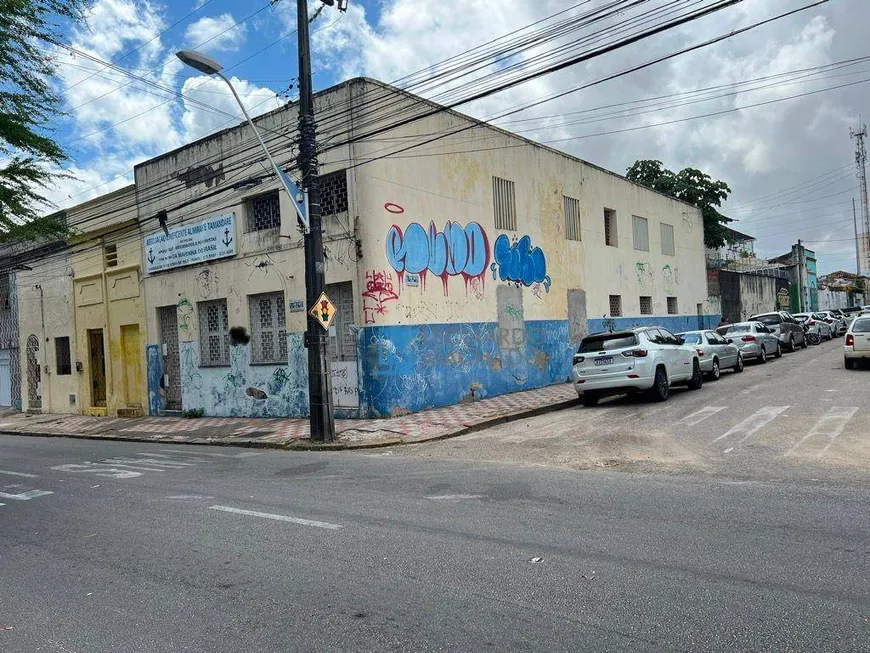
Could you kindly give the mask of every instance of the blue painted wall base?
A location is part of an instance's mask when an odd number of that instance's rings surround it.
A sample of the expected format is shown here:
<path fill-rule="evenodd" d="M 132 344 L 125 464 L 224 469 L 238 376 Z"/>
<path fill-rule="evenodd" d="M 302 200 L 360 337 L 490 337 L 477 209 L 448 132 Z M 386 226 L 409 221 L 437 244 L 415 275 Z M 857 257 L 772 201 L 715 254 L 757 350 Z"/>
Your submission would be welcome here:
<path fill-rule="evenodd" d="M 605 331 L 627 329 L 639 326 L 661 326 L 674 333 L 703 329 L 714 329 L 718 326 L 721 319 L 721 314 L 708 314 L 704 315 L 677 315 L 624 317 L 587 319 L 589 333 L 601 332 Z"/>

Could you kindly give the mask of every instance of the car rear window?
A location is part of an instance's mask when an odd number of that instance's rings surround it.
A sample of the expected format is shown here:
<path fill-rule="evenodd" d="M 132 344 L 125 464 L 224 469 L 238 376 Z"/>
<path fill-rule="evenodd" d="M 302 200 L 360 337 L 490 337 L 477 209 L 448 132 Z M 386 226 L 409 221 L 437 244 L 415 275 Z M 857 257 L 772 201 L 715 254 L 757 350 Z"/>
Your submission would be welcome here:
<path fill-rule="evenodd" d="M 725 331 L 725 334 L 731 333 L 744 332 L 751 332 L 751 325 L 747 323 L 739 323 L 737 324 L 729 325 Z"/>
<path fill-rule="evenodd" d="M 700 334 L 694 333 L 687 333 L 682 335 L 683 340 L 684 338 L 685 343 L 692 344 L 697 344 L 701 342 L 701 338 Z"/>
<path fill-rule="evenodd" d="M 857 318 L 854 322 L 851 329 L 852 332 L 863 333 L 870 332 L 870 318 Z"/>
<path fill-rule="evenodd" d="M 758 316 L 753 319 L 766 325 L 776 325 L 781 324 L 782 320 L 781 316 L 774 314 L 770 315 L 764 315 Z"/>
<path fill-rule="evenodd" d="M 619 349 L 634 346 L 638 344 L 637 336 L 633 333 L 616 333 L 612 334 L 606 334 L 589 336 L 583 339 L 577 353 L 585 353 L 608 350 Z"/>

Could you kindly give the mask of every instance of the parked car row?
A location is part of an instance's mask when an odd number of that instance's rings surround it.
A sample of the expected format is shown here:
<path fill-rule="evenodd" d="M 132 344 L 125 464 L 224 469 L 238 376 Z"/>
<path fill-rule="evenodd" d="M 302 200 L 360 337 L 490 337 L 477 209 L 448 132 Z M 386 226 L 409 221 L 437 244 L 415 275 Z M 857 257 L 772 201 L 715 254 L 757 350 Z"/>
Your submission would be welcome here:
<path fill-rule="evenodd" d="M 747 321 L 708 329 L 675 334 L 662 327 L 654 326 L 637 327 L 620 331 L 590 334 L 583 339 L 573 359 L 572 381 L 583 406 L 595 406 L 601 398 L 619 394 L 643 393 L 652 401 L 666 401 L 671 386 L 684 385 L 693 390 L 701 388 L 704 380 L 718 381 L 724 369 L 742 373 L 746 361 L 754 360 L 763 365 L 771 358 L 780 358 L 785 350 L 792 352 L 819 342 L 822 337 L 829 340 L 846 328 L 841 317 L 830 312 L 817 312 L 795 315 L 782 311 L 751 316 Z M 851 324 L 860 328 L 851 334 L 853 354 L 846 353 L 847 369 L 859 357 L 870 357 L 870 313 Z M 812 338 L 811 333 L 819 333 L 819 339 Z"/>

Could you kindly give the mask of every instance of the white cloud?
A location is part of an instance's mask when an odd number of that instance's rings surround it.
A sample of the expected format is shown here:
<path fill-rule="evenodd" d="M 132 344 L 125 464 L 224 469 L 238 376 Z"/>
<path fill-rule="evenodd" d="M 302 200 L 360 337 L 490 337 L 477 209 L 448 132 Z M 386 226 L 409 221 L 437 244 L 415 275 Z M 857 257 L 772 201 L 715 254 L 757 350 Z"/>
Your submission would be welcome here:
<path fill-rule="evenodd" d="M 201 50 L 205 52 L 232 51 L 238 51 L 245 41 L 247 30 L 245 24 L 238 24 L 235 18 L 230 13 L 225 13 L 218 16 L 201 18 L 188 26 L 185 35 L 186 47 Z"/>
<path fill-rule="evenodd" d="M 206 76 L 189 77 L 183 84 L 182 93 L 188 98 L 205 102 L 216 109 L 237 116 L 237 122 L 243 121 L 244 117 L 229 89 L 222 79 Z M 231 125 L 234 121 L 225 115 L 205 109 L 185 99 L 182 121 L 186 141 L 191 141 Z M 270 89 L 258 86 L 231 76 L 231 81 L 245 106 L 252 117 L 262 114 L 282 106 L 284 102 Z"/>

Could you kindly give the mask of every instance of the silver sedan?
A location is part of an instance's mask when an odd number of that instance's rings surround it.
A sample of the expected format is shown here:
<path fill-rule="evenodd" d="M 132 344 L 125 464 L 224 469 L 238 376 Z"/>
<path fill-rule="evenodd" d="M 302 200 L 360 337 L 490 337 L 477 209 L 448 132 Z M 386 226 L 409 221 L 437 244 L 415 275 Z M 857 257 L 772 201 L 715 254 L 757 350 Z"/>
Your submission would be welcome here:
<path fill-rule="evenodd" d="M 778 358 L 782 356 L 781 344 L 775 332 L 760 322 L 751 321 L 718 327 L 716 331 L 737 346 L 745 360 L 756 359 L 761 363 L 766 363 L 769 356 Z"/>
<path fill-rule="evenodd" d="M 701 371 L 711 380 L 719 380 L 722 369 L 732 369 L 736 372 L 742 372 L 744 368 L 743 356 L 738 346 L 733 343 L 733 339 L 728 339 L 713 331 L 707 330 L 685 332 L 680 334 L 686 345 L 691 345 L 695 347 L 699 357 Z"/>

